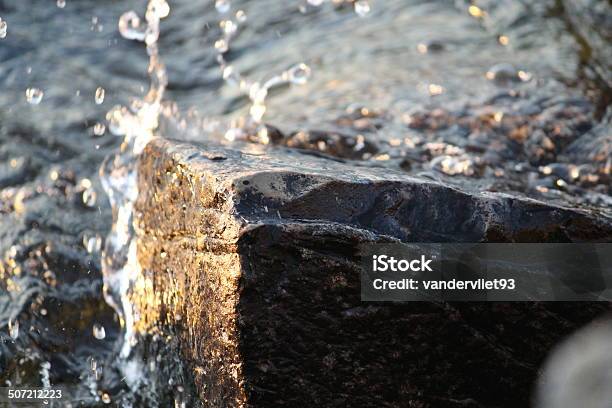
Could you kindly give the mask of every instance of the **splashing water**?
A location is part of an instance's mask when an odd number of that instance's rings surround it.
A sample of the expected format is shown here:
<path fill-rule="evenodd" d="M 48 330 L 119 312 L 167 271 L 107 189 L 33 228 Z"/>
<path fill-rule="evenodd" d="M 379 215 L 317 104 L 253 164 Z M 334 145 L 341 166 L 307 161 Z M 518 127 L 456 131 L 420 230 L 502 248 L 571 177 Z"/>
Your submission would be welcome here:
<path fill-rule="evenodd" d="M 98 235 L 97 234 L 91 235 L 86 233 L 83 237 L 83 245 L 86 249 L 88 253 L 92 254 L 97 253 L 100 251 L 102 244 L 102 238 Z"/>
<path fill-rule="evenodd" d="M 101 87 L 98 87 L 95 92 L 95 96 L 94 97 L 95 103 L 99 105 L 103 103 L 104 102 L 105 94 L 105 89 Z"/>
<path fill-rule="evenodd" d="M 44 94 L 43 90 L 36 88 L 28 88 L 25 93 L 27 102 L 32 105 L 37 105 L 42 101 Z"/>
<path fill-rule="evenodd" d="M 6 38 L 7 35 L 8 25 L 6 21 L 2 20 L 2 18 L 0 18 L 0 39 L 2 39 Z"/>
<path fill-rule="evenodd" d="M 229 12 L 230 8 L 230 1 L 228 0 L 216 0 L 215 5 L 216 10 L 220 13 L 223 14 Z"/>
<path fill-rule="evenodd" d="M 105 242 L 102 261 L 105 299 L 118 313 L 123 328 L 120 354 L 122 369 L 127 382 L 131 384 L 142 375 L 142 370 L 155 370 L 155 360 L 142 362 L 132 359 L 139 330 L 139 312 L 132 296 L 145 271 L 139 265 L 136 255 L 137 227 L 135 223 L 134 204 L 138 195 L 136 163 L 146 144 L 153 138 L 166 105 L 162 103 L 167 81 L 165 68 L 157 48 L 160 21 L 171 13 L 167 2 L 151 0 L 143 17 L 133 10 L 123 14 L 118 22 L 119 31 L 125 39 L 145 43 L 148 55 L 151 87 L 145 98 L 135 100 L 128 106 L 116 106 L 107 113 L 108 125 L 88 123 L 90 133 L 98 137 L 104 135 L 107 125 L 110 132 L 123 138 L 121 150 L 106 160 L 100 171 L 104 191 L 108 194 L 113 210 L 113 228 Z M 240 73 L 230 53 L 248 20 L 245 10 L 233 8 L 229 0 L 214 2 L 219 18 L 220 35 L 213 45 L 223 80 L 248 98 L 248 116 L 221 126 L 225 139 L 234 140 L 256 135 L 259 142 L 268 143 L 268 137 L 263 118 L 275 112 L 268 112 L 270 91 L 274 88 L 289 85 L 305 85 L 313 73 L 307 62 L 296 62 L 305 57 L 298 56 L 271 72 L 264 72 L 254 81 L 257 70 L 250 69 Z M 474 161 L 469 148 L 450 152 L 447 145 L 441 147 L 414 145 L 412 135 L 420 128 L 437 128 L 436 120 L 449 122 L 453 119 L 443 115 L 419 118 L 415 115 L 409 137 L 390 144 L 399 151 L 405 145 L 415 152 L 423 146 L 424 156 L 428 158 L 429 168 L 443 175 L 472 177 L 481 171 L 481 163 Z M 490 71 L 480 73 L 488 82 L 501 85 L 528 82 L 526 72 L 492 64 Z M 353 152 L 360 152 L 359 157 L 390 161 L 404 156 L 404 152 L 394 155 L 392 150 L 378 154 L 369 150 L 372 138 L 364 132 L 355 138 L 356 143 L 347 147 Z M 377 112 L 362 107 L 345 111 L 360 132 L 370 126 L 376 127 L 379 120 Z M 424 92 L 431 96 L 445 95 L 453 86 L 431 77 L 424 85 Z M 83 237 L 83 245 L 89 254 L 98 254 L 103 240 L 98 236 L 86 233 Z M 104 88 L 99 87 L 92 96 L 91 91 L 82 91 L 90 104 L 101 105 L 116 93 L 110 91 L 107 99 Z M 89 209 L 97 206 L 96 192 L 91 185 L 79 190 L 83 206 Z M 352 8 L 357 16 L 364 17 L 371 14 L 370 3 L 366 1 L 349 1 L 345 8 Z M 103 392 L 103 386 L 92 383 L 92 394 L 106 404 L 117 404 L 114 393 Z M 97 323 L 87 327 L 89 336 L 101 340 L 111 336 L 112 330 Z M 425 42 L 419 49 L 420 53 L 435 57 L 438 48 L 442 54 L 445 48 L 436 46 L 436 42 Z M 43 98 L 43 91 L 31 87 L 25 95 L 31 105 L 39 104 Z M 484 126 L 494 126 L 512 119 L 497 110 L 490 121 L 483 119 Z M 343 3 L 338 1 L 308 0 L 308 7 L 331 6 Z M 327 151 L 331 143 L 321 140 L 313 140 L 312 144 L 322 152 Z M 16 319 L 9 328 L 14 340 L 20 334 Z M 556 171 L 549 166 L 540 169 L 543 176 L 554 176 Z M 177 391 L 175 406 L 187 405 L 181 393 Z M 104 360 L 100 359 L 94 372 L 96 380 L 100 375 Z M 570 181 L 579 178 L 578 172 L 574 170 Z M 256 15 L 247 10 L 252 21 L 256 22 Z M 308 63 L 318 63 L 315 58 L 307 58 Z M 45 91 L 52 95 L 52 89 L 45 86 Z M 26 321 L 22 318 L 22 325 L 26 328 Z M 335 86 L 335 82 L 329 81 L 330 87 Z M 472 127 L 481 126 L 480 121 Z"/>
<path fill-rule="evenodd" d="M 41 381 L 44 388 L 49 388 L 51 387 L 50 374 L 51 367 L 51 363 L 47 361 L 43 361 L 40 365 L 40 371 Z"/>
<path fill-rule="evenodd" d="M 136 258 L 136 243 L 133 222 L 133 206 L 138 195 L 136 159 L 153 136 L 153 132 L 157 127 L 163 94 L 167 84 L 165 67 L 160 59 L 157 44 L 160 20 L 169 14 L 170 8 L 165 0 L 150 0 L 147 6 L 144 24 L 135 11 L 129 11 L 122 15 L 118 25 L 121 35 L 126 39 L 144 42 L 149 56 L 149 66 L 148 70 L 152 85 L 143 100 L 135 100 L 129 108 L 117 106 L 107 114 L 110 129 L 113 134 L 124 137 L 121 151 L 105 160 L 100 170 L 101 181 L 113 209 L 113 226 L 106 240 L 102 258 L 102 270 L 104 281 L 104 295 L 106 300 L 118 313 L 124 333 L 123 343 L 120 354 L 124 358 L 129 356 L 132 345 L 136 339 L 134 330 L 135 312 L 129 297 L 132 286 L 140 272 L 140 267 Z"/>
<path fill-rule="evenodd" d="M 98 323 L 95 323 L 92 329 L 93 334 L 96 339 L 101 340 L 105 339 L 106 335 L 105 327 Z"/>
<path fill-rule="evenodd" d="M 359 0 L 355 1 L 354 6 L 355 11 L 360 17 L 364 17 L 370 13 L 370 5 L 368 1 L 362 0 Z"/>
<path fill-rule="evenodd" d="M 9 320 L 8 327 L 10 337 L 14 340 L 18 339 L 19 333 L 19 321 L 15 319 L 16 320 Z"/>
<path fill-rule="evenodd" d="M 143 273 L 136 256 L 137 246 L 134 212 L 134 206 L 138 195 L 137 176 L 137 160 L 146 145 L 153 137 L 163 111 L 162 100 L 167 84 L 166 69 L 160 57 L 157 43 L 160 35 L 160 21 L 170 14 L 170 8 L 166 0 L 149 0 L 144 20 L 134 11 L 125 12 L 119 19 L 118 28 L 121 35 L 126 39 L 145 43 L 149 61 L 148 71 L 151 83 L 149 91 L 143 99 L 135 99 L 129 107 L 117 106 L 107 113 L 108 128 L 113 134 L 124 137 L 120 152 L 107 158 L 100 169 L 100 178 L 113 210 L 113 223 L 111 231 L 107 237 L 102 255 L 102 266 L 105 300 L 117 311 L 123 331 L 123 341 L 120 353 L 121 358 L 127 358 L 137 340 L 136 324 L 138 320 L 138 311 L 131 297 L 137 282 L 142 279 Z M 311 68 L 303 62 L 295 65 L 263 82 L 251 81 L 226 61 L 225 56 L 240 28 L 248 20 L 244 10 L 238 10 L 233 14 L 230 0 L 217 0 L 214 5 L 221 18 L 219 24 L 223 35 L 214 44 L 223 79 L 229 84 L 235 86 L 251 100 L 248 119 L 230 123 L 225 134 L 226 139 L 234 140 L 256 132 L 265 143 L 266 127 L 261 123 L 266 109 L 266 99 L 271 88 L 287 84 L 304 85 L 311 76 Z M 103 103 L 104 89 L 98 88 L 95 97 L 96 104 Z M 89 250 L 94 250 L 98 243 L 90 238 L 84 243 Z M 97 124 L 94 128 L 94 134 L 104 133 Z"/>
<path fill-rule="evenodd" d="M 275 75 L 263 82 L 249 80 L 225 59 L 225 55 L 230 49 L 232 41 L 238 33 L 240 26 L 248 20 L 244 10 L 237 10 L 232 20 L 224 17 L 231 11 L 231 4 L 229 0 L 216 1 L 215 6 L 222 18 L 220 25 L 223 36 L 216 41 L 214 47 L 217 52 L 217 61 L 221 69 L 223 79 L 230 85 L 237 87 L 251 102 L 248 120 L 232 124 L 225 134 L 225 138 L 230 141 L 243 138 L 248 134 L 257 134 L 261 142 L 268 143 L 266 127 L 261 124 L 266 111 L 266 99 L 271 89 L 285 84 L 302 85 L 306 84 L 311 74 L 311 68 L 302 62 L 291 67 L 279 75 Z"/>

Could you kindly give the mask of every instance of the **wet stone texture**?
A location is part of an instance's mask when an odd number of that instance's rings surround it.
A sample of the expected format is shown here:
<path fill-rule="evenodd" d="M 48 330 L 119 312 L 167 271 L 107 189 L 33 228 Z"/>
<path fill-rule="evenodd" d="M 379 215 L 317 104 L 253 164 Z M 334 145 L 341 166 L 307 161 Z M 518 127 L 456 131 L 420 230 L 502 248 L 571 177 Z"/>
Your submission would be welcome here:
<path fill-rule="evenodd" d="M 580 326 L 611 309 L 609 304 L 519 303 L 362 303 L 360 297 L 358 244 L 370 242 L 409 241 L 442 242 L 554 242 L 611 241 L 612 220 L 599 212 L 565 208 L 503 193 L 464 191 L 433 181 L 411 177 L 400 171 L 344 164 L 281 147 L 271 148 L 251 144 L 227 148 L 154 140 L 140 160 L 140 196 L 137 204 L 139 244 L 138 255 L 146 280 L 137 286 L 135 300 L 141 314 L 140 329 L 163 322 L 177 332 L 184 358 L 189 363 L 203 406 L 295 407 L 299 406 L 344 407 L 527 407 L 540 365 L 553 345 Z"/>

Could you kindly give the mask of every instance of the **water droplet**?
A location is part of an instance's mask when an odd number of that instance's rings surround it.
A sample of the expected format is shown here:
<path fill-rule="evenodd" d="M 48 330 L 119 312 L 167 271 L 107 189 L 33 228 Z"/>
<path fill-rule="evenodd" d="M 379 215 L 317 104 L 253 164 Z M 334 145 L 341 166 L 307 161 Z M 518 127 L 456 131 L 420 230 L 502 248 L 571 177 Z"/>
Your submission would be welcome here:
<path fill-rule="evenodd" d="M 96 123 L 93 128 L 93 132 L 95 136 L 102 136 L 105 132 L 106 128 L 104 124 L 100 123 Z"/>
<path fill-rule="evenodd" d="M 441 86 L 437 84 L 429 84 L 428 87 L 428 91 L 431 96 L 436 96 L 441 94 L 444 92 L 444 88 Z"/>
<path fill-rule="evenodd" d="M 243 129 L 231 127 L 233 128 L 228 129 L 224 135 L 225 139 L 229 141 L 234 141 L 241 138 L 243 135 L 243 131 L 241 130 Z"/>
<path fill-rule="evenodd" d="M 233 66 L 226 66 L 223 70 L 223 71 L 222 75 L 224 80 L 229 80 L 232 76 L 234 74 L 234 70 Z"/>
<path fill-rule="evenodd" d="M 136 12 L 132 11 L 128 11 L 121 16 L 119 20 L 118 27 L 121 35 L 126 39 L 131 40 L 144 41 L 145 37 L 145 28 L 141 25 L 141 21 L 139 17 Z"/>
<path fill-rule="evenodd" d="M 270 142 L 270 138 L 268 130 L 268 129 L 265 125 L 263 126 L 259 126 L 256 133 L 257 135 L 257 141 L 262 144 L 269 144 Z"/>
<path fill-rule="evenodd" d="M 83 188 L 89 188 L 93 185 L 92 184 L 91 180 L 87 178 L 83 178 L 79 183 Z"/>
<path fill-rule="evenodd" d="M 147 8 L 148 13 L 150 13 L 158 19 L 162 19 L 168 16 L 170 11 L 170 7 L 166 0 L 151 0 Z"/>
<path fill-rule="evenodd" d="M 44 93 L 41 89 L 35 88 L 28 88 L 26 91 L 26 99 L 28 103 L 33 105 L 37 105 L 42 101 L 44 94 Z"/>
<path fill-rule="evenodd" d="M 176 408 L 184 408 L 186 407 L 186 403 L 184 402 L 180 396 L 176 396 L 178 397 L 175 397 L 174 406 Z"/>
<path fill-rule="evenodd" d="M 526 82 L 532 79 L 532 74 L 522 70 L 519 70 L 517 73 L 518 76 L 521 81 Z"/>
<path fill-rule="evenodd" d="M 230 10 L 231 6 L 231 2 L 228 0 L 216 0 L 215 3 L 215 7 L 217 11 L 218 12 L 222 14 L 226 13 Z"/>
<path fill-rule="evenodd" d="M 47 361 L 42 361 L 40 365 L 40 369 L 39 373 L 41 377 L 41 384 L 44 388 L 48 388 L 51 386 L 50 377 L 51 363 Z M 48 401 L 47 400 L 43 400 L 43 405 L 48 405 Z"/>
<path fill-rule="evenodd" d="M 225 53 L 228 51 L 229 47 L 227 41 L 224 39 L 220 39 L 215 42 L 214 46 L 217 51 L 221 53 Z"/>
<path fill-rule="evenodd" d="M 485 13 L 484 11 L 477 6 L 475 5 L 470 5 L 468 9 L 468 13 L 472 16 L 476 18 L 480 18 L 484 17 Z"/>
<path fill-rule="evenodd" d="M 260 82 L 255 82 L 250 86 L 249 91 L 249 98 L 253 101 L 264 101 L 267 95 L 267 89 L 261 86 Z"/>
<path fill-rule="evenodd" d="M 105 94 L 105 89 L 101 87 L 98 87 L 95 92 L 95 103 L 99 105 L 103 103 L 104 102 Z"/>
<path fill-rule="evenodd" d="M 97 197 L 96 191 L 92 188 L 88 188 L 83 191 L 82 196 L 82 200 L 85 205 L 89 207 L 93 207 L 95 205 Z"/>
<path fill-rule="evenodd" d="M 18 256 L 21 249 L 21 246 L 16 245 L 12 245 L 9 249 L 8 254 L 9 257 L 13 259 L 14 259 Z"/>
<path fill-rule="evenodd" d="M 8 25 L 6 21 L 2 20 L 2 18 L 0 18 L 0 39 L 2 39 L 6 38 L 7 34 Z"/>
<path fill-rule="evenodd" d="M 354 9 L 357 15 L 361 17 L 365 17 L 366 15 L 370 13 L 371 10 L 369 2 L 365 0 L 359 0 L 354 3 Z"/>
<path fill-rule="evenodd" d="M 99 235 L 95 234 L 95 235 L 84 234 L 83 239 L 83 244 L 86 249 L 88 253 L 92 254 L 100 251 L 102 244 L 102 239 Z"/>
<path fill-rule="evenodd" d="M 110 404 L 111 400 L 111 398 L 109 394 L 105 392 L 101 394 L 101 399 L 104 404 Z"/>
<path fill-rule="evenodd" d="M 19 333 L 19 321 L 17 320 L 13 321 L 9 319 L 8 325 L 8 329 L 10 337 L 14 340 L 18 339 Z"/>
<path fill-rule="evenodd" d="M 237 19 L 238 23 L 242 23 L 246 22 L 247 18 L 247 17 L 246 13 L 242 10 L 238 10 L 236 13 L 236 21 Z"/>
<path fill-rule="evenodd" d="M 266 107 L 265 104 L 261 103 L 255 103 L 251 106 L 250 111 L 250 115 L 252 119 L 256 122 L 260 122 L 264 115 L 266 111 Z"/>
<path fill-rule="evenodd" d="M 58 8 L 62 8 L 61 9 L 65 8 L 66 4 L 66 1 L 64 0 L 57 0 L 56 4 Z"/>
<path fill-rule="evenodd" d="M 225 20 L 221 21 L 221 26 L 226 35 L 233 35 L 237 30 L 237 26 L 233 21 L 229 20 Z"/>
<path fill-rule="evenodd" d="M 109 130 L 115 135 L 119 136 L 124 135 L 127 129 L 126 128 L 128 125 L 129 120 L 128 119 L 129 113 L 126 108 L 120 106 L 116 106 L 106 114 L 106 119 L 108 122 Z"/>
<path fill-rule="evenodd" d="M 321 6 L 324 2 L 326 0 L 308 0 L 307 2 L 310 6 L 317 7 Z"/>
<path fill-rule="evenodd" d="M 99 340 L 103 340 L 106 337 L 105 328 L 100 324 L 97 323 L 93 325 L 93 334 L 95 338 Z"/>
<path fill-rule="evenodd" d="M 290 68 L 287 72 L 287 77 L 290 82 L 297 85 L 303 85 L 307 82 L 311 75 L 311 70 L 309 66 L 303 63 L 294 66 Z"/>

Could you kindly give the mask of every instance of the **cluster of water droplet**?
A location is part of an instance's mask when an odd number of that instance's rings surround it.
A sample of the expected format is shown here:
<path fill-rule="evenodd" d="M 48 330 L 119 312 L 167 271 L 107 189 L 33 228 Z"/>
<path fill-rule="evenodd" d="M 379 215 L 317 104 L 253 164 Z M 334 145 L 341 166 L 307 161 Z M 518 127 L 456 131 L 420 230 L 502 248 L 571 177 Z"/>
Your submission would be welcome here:
<path fill-rule="evenodd" d="M 261 82 L 250 80 L 241 74 L 236 68 L 227 61 L 225 56 L 230 50 L 232 41 L 238 33 L 240 26 L 247 21 L 247 16 L 244 10 L 237 10 L 232 17 L 232 9 L 231 0 L 216 0 L 215 5 L 217 12 L 221 15 L 220 26 L 223 35 L 215 43 L 215 49 L 217 53 L 217 61 L 221 68 L 223 78 L 227 83 L 237 87 L 243 94 L 247 95 L 251 103 L 248 120 L 240 121 L 232 124 L 225 133 L 225 138 L 231 141 L 242 138 L 247 135 L 256 134 L 258 140 L 262 143 L 267 144 L 269 139 L 266 127 L 261 124 L 266 111 L 266 99 L 271 89 L 285 84 L 302 85 L 307 83 L 311 75 L 311 68 L 304 62 L 297 63 L 281 73 Z M 370 13 L 370 3 L 365 0 L 308 0 L 298 8 L 303 12 L 307 11 L 305 6 L 320 7 L 327 1 L 337 4 L 352 3 L 355 11 L 359 16 L 363 17 Z"/>
<path fill-rule="evenodd" d="M 251 102 L 249 113 L 249 119 L 244 123 L 234 123 L 224 135 L 229 140 L 234 140 L 242 137 L 246 134 L 256 132 L 262 142 L 267 143 L 266 128 L 260 124 L 266 111 L 266 99 L 271 88 L 286 84 L 304 85 L 312 74 L 309 66 L 302 62 L 291 67 L 279 75 L 275 75 L 264 82 L 252 81 L 242 75 L 233 65 L 229 64 L 225 57 L 230 49 L 231 43 L 239 31 L 239 27 L 247 21 L 247 16 L 244 10 L 238 10 L 232 15 L 232 6 L 230 0 L 217 0 L 215 4 L 216 10 L 221 15 L 220 26 L 223 35 L 216 41 L 214 46 L 217 53 L 217 62 L 221 68 L 223 79 L 229 84 L 237 87 L 243 94 L 247 95 Z"/>

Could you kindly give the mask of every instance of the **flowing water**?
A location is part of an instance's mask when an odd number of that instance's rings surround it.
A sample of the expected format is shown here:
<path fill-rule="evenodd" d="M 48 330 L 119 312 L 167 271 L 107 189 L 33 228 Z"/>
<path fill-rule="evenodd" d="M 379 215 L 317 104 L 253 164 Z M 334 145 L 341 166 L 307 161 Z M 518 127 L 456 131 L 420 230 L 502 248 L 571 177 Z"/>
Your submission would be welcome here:
<path fill-rule="evenodd" d="M 397 0 L 344 1 L 332 0 L 187 1 L 127 1 L 61 0 L 44 2 L 0 0 L 0 373 L 0 385 L 63 385 L 84 406 L 194 406 L 193 389 L 179 359 L 171 327 L 139 327 L 139 316 L 130 297 L 135 286 L 147 284 L 135 256 L 137 234 L 132 204 L 137 194 L 135 160 L 151 137 L 167 137 L 230 144 L 236 139 L 261 144 L 281 144 L 357 166 L 383 166 L 456 185 L 461 189 L 502 191 L 610 214 L 611 135 L 610 4 L 606 1 L 441 1 Z"/>

